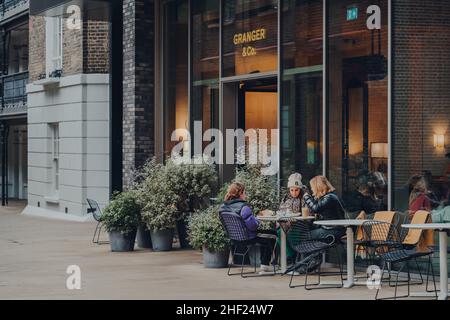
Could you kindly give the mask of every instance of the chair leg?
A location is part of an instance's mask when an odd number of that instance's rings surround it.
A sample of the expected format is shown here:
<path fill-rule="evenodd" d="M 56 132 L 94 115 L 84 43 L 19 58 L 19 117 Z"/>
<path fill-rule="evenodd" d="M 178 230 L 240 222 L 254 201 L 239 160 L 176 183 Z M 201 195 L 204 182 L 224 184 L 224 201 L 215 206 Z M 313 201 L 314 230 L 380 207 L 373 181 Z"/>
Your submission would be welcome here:
<path fill-rule="evenodd" d="M 233 255 L 232 260 L 231 258 L 232 263 L 229 263 L 229 266 L 227 274 L 229 276 L 241 275 L 241 277 L 246 274 L 253 274 L 253 272 L 246 272 L 248 273 L 243 272 L 245 262 L 245 258 L 249 250 L 247 246 L 245 253 L 244 254 L 240 253 L 237 253 L 239 246 L 235 246 L 234 248 Z M 231 269 L 235 264 L 234 257 L 237 255 L 242 257 L 242 262 L 240 266 L 241 267 L 241 271 L 236 273 L 231 273 Z"/>
<path fill-rule="evenodd" d="M 291 270 L 291 275 L 289 285 L 290 288 L 294 288 L 297 287 L 292 285 L 294 276 L 296 271 L 294 266 L 292 271 Z M 295 267 L 296 265 L 297 263 L 299 258 L 299 254 L 297 252 L 295 260 L 294 265 Z"/>
<path fill-rule="evenodd" d="M 95 240 L 98 230 L 99 226 L 100 226 L 101 222 L 98 222 L 95 229 L 94 235 L 92 241 L 93 244 L 96 244 L 97 243 L 98 245 L 98 239 L 97 242 Z"/>
<path fill-rule="evenodd" d="M 234 265 L 234 258 L 236 254 L 237 246 L 234 246 L 234 248 L 231 259 L 228 259 L 232 261 L 231 262 L 229 261 L 228 275 L 229 276 L 234 275 L 230 273 L 232 265 Z"/>
<path fill-rule="evenodd" d="M 100 223 L 98 234 L 97 240 L 97 244 L 100 244 L 100 237 L 103 226 L 103 225 L 104 224 Z"/>
<path fill-rule="evenodd" d="M 429 265 L 431 270 L 433 281 L 435 295 L 435 299 L 438 300 L 438 295 L 437 291 L 435 275 L 433 267 L 432 262 L 431 256 L 429 256 Z"/>

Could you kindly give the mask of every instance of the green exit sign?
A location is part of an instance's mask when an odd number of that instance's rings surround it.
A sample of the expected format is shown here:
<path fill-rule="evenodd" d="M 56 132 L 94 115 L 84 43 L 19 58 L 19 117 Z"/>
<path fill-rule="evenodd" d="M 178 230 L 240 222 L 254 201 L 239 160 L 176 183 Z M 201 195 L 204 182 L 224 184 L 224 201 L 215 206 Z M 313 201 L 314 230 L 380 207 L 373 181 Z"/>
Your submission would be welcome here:
<path fill-rule="evenodd" d="M 359 19 L 358 18 L 358 8 L 356 7 L 351 7 L 347 8 L 347 21 L 351 21 Z"/>

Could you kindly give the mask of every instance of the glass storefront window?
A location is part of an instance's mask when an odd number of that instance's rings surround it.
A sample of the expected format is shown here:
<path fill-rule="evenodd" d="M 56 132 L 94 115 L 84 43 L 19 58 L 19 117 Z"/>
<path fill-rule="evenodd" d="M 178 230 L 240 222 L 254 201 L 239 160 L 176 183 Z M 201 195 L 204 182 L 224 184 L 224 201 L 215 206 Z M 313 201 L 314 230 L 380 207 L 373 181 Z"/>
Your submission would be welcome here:
<path fill-rule="evenodd" d="M 278 50 L 277 46 L 278 34 L 278 0 L 230 0 L 228 1 L 223 1 L 223 76 L 227 77 L 239 75 L 276 71 L 278 67 Z"/>
<path fill-rule="evenodd" d="M 219 116 L 218 112 L 219 106 L 219 71 L 220 61 L 219 56 L 220 34 L 220 0 L 199 0 L 191 2 L 192 20 L 192 27 L 191 31 L 192 39 L 192 82 L 191 129 L 194 125 L 194 121 L 201 121 L 203 132 L 212 128 L 218 128 L 218 122 Z M 196 133 L 192 132 L 193 136 Z"/>
<path fill-rule="evenodd" d="M 175 130 L 184 129 L 189 129 L 188 88 L 188 38 L 188 24 L 189 20 L 188 13 L 188 0 L 176 0 L 165 3 L 163 7 L 164 24 L 163 31 L 164 54 L 163 59 L 164 63 L 163 68 L 164 111 L 164 136 L 165 142 L 164 149 L 166 156 L 170 155 L 172 149 L 178 142 L 171 141 L 172 134 Z M 181 131 L 177 131 L 177 138 L 181 141 L 188 139 Z"/>
<path fill-rule="evenodd" d="M 328 68 L 327 109 L 328 139 L 327 152 L 328 170 L 327 175 L 343 198 L 350 202 L 358 192 L 369 195 L 376 200 L 378 210 L 387 209 L 387 202 L 388 121 L 388 0 L 377 1 L 375 5 L 370 1 L 341 0 L 343 1 L 327 1 L 327 53 Z"/>
<path fill-rule="evenodd" d="M 301 172 L 306 182 L 316 175 L 322 174 L 322 148 L 323 136 L 322 132 L 323 86 L 323 0 L 315 0 L 300 1 L 292 0 L 283 0 L 282 5 L 282 74 L 281 143 L 282 186 L 284 186 L 290 174 L 294 172 Z"/>

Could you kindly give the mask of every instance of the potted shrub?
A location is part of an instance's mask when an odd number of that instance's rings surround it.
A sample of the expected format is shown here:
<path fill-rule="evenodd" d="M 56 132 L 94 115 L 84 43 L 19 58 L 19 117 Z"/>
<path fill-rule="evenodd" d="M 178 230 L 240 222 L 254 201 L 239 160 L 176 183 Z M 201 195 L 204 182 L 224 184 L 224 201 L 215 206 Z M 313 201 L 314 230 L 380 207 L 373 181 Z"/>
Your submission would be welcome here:
<path fill-rule="evenodd" d="M 138 227 L 136 239 L 137 239 L 137 244 L 139 248 L 148 249 L 152 249 L 153 247 L 151 237 L 151 233 L 148 229 L 146 224 L 141 222 Z"/>
<path fill-rule="evenodd" d="M 196 249 L 202 249 L 204 265 L 207 268 L 222 268 L 227 267 L 230 252 L 229 247 L 229 240 L 219 218 L 218 206 L 212 206 L 199 212 L 190 218 L 188 227 L 189 231 L 190 244 Z"/>
<path fill-rule="evenodd" d="M 178 196 L 178 200 L 176 206 L 179 212 L 179 218 L 176 224 L 178 232 L 181 248 L 185 248 L 189 247 L 187 228 L 187 222 L 190 217 L 195 211 L 203 209 L 209 205 L 209 199 L 217 186 L 217 174 L 215 169 L 212 165 L 204 164 L 179 164 L 169 160 L 165 167 L 165 172 L 167 184 L 169 189 Z"/>
<path fill-rule="evenodd" d="M 148 179 L 151 179 L 157 175 L 162 169 L 162 165 L 157 162 L 156 158 L 152 158 L 143 166 L 138 170 L 134 174 L 134 178 L 132 188 L 138 196 L 137 195 L 137 200 L 142 208 L 145 207 L 145 195 L 146 191 L 145 186 L 147 185 L 143 182 Z M 138 247 L 146 249 L 152 249 L 151 233 L 147 226 L 145 219 L 142 218 L 137 233 L 137 241 Z"/>
<path fill-rule="evenodd" d="M 136 200 L 136 194 L 132 192 L 125 192 L 115 195 L 109 205 L 105 209 L 101 218 L 101 220 L 109 234 L 111 249 L 114 252 L 120 252 L 133 251 L 134 247 L 137 229 L 141 218 L 140 212 L 141 208 Z"/>
<path fill-rule="evenodd" d="M 172 249 L 173 239 L 176 223 L 179 218 L 179 212 L 177 206 L 180 197 L 171 190 L 165 167 L 161 165 L 157 165 L 152 173 L 140 182 L 138 190 L 140 201 L 143 205 L 142 213 L 142 217 L 151 235 L 153 250 L 158 251 L 168 251 Z"/>

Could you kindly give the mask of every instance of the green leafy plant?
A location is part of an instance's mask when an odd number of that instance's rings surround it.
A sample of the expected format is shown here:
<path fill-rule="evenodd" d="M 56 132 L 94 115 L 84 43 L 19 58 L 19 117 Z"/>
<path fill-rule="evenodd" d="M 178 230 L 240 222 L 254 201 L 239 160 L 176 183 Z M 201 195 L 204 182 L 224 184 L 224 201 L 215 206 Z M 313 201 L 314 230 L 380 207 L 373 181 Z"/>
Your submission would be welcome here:
<path fill-rule="evenodd" d="M 215 169 L 212 165 L 204 164 L 177 164 L 170 160 L 168 160 L 165 167 L 165 173 L 166 175 L 168 188 L 179 196 L 177 207 L 181 213 L 192 212 L 205 208 L 207 206 L 209 198 L 217 186 L 217 174 Z"/>
<path fill-rule="evenodd" d="M 276 210 L 279 204 L 277 185 L 276 181 L 274 177 L 262 175 L 260 167 L 248 165 L 237 170 L 235 181 L 242 183 L 245 187 L 245 192 L 247 196 L 247 201 L 255 214 L 263 210 Z"/>
<path fill-rule="evenodd" d="M 113 199 L 104 210 L 101 219 L 105 226 L 105 227 L 108 232 L 119 232 L 126 236 L 136 231 L 140 222 L 141 216 L 141 208 L 137 200 L 135 192 L 129 191 L 128 192 L 118 193 L 114 195 Z"/>
<path fill-rule="evenodd" d="M 212 206 L 199 212 L 191 217 L 189 221 L 189 232 L 190 244 L 197 249 L 205 248 L 211 252 L 220 252 L 226 249 L 229 245 L 229 240 L 219 218 L 219 206 Z"/>
<path fill-rule="evenodd" d="M 148 230 L 153 231 L 167 230 L 175 228 L 176 222 L 180 217 L 180 213 L 177 207 L 181 197 L 171 188 L 171 184 L 168 180 L 168 173 L 165 167 L 155 161 L 150 161 L 142 168 L 140 176 L 140 182 L 134 187 L 139 197 L 139 201 L 143 207 L 142 212 L 142 220 L 146 225 Z"/>

